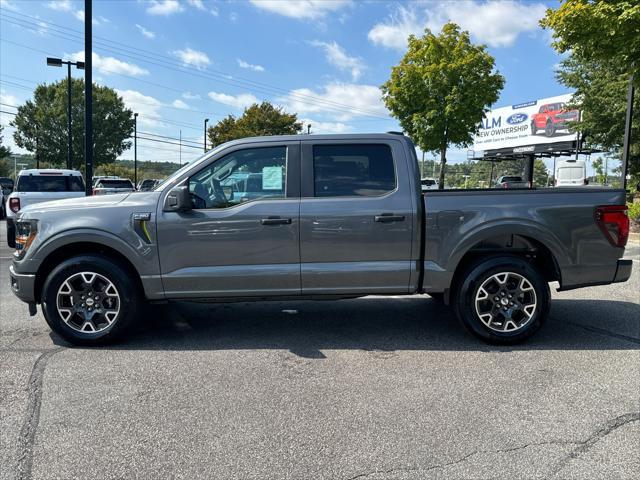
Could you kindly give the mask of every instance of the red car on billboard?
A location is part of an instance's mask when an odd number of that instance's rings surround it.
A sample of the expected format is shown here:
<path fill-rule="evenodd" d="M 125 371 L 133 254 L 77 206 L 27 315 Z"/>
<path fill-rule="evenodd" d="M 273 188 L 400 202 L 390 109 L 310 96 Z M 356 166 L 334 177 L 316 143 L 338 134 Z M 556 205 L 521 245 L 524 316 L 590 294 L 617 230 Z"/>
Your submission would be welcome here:
<path fill-rule="evenodd" d="M 566 110 L 566 104 L 562 102 L 540 105 L 539 112 L 531 115 L 531 134 L 536 135 L 539 130 L 543 130 L 546 137 L 553 137 L 557 130 L 569 129 L 569 123 L 579 119 L 579 111 L 574 109 L 572 110 Z"/>

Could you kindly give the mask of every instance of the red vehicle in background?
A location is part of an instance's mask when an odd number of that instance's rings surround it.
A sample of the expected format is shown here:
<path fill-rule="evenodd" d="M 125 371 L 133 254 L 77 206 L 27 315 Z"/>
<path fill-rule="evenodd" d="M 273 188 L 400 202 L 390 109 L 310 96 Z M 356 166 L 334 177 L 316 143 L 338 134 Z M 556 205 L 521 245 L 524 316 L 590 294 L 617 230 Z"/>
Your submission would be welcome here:
<path fill-rule="evenodd" d="M 546 104 L 541 106 L 538 113 L 531 115 L 531 134 L 536 135 L 539 130 L 543 130 L 546 137 L 550 137 L 554 136 L 557 130 L 569 129 L 569 123 L 579 119 L 579 111 L 574 109 L 572 110 L 566 110 L 566 104 L 563 102 L 556 103 Z"/>

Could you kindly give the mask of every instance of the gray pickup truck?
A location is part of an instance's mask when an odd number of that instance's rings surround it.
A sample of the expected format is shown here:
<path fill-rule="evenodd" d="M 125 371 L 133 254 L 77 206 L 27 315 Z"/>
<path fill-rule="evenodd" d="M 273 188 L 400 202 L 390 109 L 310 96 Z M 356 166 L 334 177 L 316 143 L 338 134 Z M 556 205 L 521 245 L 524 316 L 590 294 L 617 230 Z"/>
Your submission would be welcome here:
<path fill-rule="evenodd" d="M 181 168 L 152 191 L 56 201 L 21 209 L 16 222 L 16 250 L 10 272 L 12 289 L 34 315 L 39 303 L 50 327 L 74 344 L 104 344 L 122 336 L 137 319 L 144 303 L 174 300 L 221 301 L 281 299 L 336 299 L 375 295 L 427 294 L 451 306 L 467 330 L 487 342 L 509 344 L 527 339 L 543 325 L 550 307 L 549 282 L 558 282 L 561 290 L 626 281 L 631 273 L 632 261 L 622 259 L 629 229 L 623 189 L 556 189 L 456 191 L 422 191 L 415 149 L 409 138 L 396 134 L 281 136 L 244 139 L 223 144 Z"/>

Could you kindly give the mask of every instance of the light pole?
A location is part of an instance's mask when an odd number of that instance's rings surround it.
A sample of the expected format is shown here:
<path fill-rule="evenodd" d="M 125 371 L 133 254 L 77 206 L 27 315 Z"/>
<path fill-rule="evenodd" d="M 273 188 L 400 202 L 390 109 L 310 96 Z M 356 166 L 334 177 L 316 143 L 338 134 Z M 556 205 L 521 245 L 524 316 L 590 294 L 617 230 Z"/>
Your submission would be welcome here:
<path fill-rule="evenodd" d="M 137 121 L 138 113 L 134 113 L 134 187 L 137 187 Z"/>
<path fill-rule="evenodd" d="M 204 151 L 206 154 L 207 150 L 207 124 L 209 120 L 207 117 L 204 121 Z"/>
<path fill-rule="evenodd" d="M 627 108 L 625 118 L 625 125 L 623 146 L 622 165 L 622 188 L 626 188 L 627 175 L 628 171 L 628 166 L 630 154 L 631 137 L 633 114 L 633 109 L 635 90 L 633 73 L 629 79 L 627 98 Z"/>
<path fill-rule="evenodd" d="M 74 62 L 63 60 L 59 58 L 47 57 L 47 66 L 62 67 L 63 64 L 67 65 L 67 117 L 68 139 L 67 169 L 71 169 L 72 167 L 73 150 L 72 143 L 72 111 L 71 106 L 72 98 L 71 91 L 72 93 L 71 84 L 71 66 L 74 65 L 78 69 L 82 70 L 85 66 L 84 62 Z"/>
<path fill-rule="evenodd" d="M 180 128 L 179 135 L 179 167 L 181 167 L 181 155 L 182 139 L 181 130 Z"/>
<path fill-rule="evenodd" d="M 85 64 L 85 116 L 84 120 L 85 128 L 84 150 L 85 156 L 85 189 L 86 196 L 91 196 L 93 192 L 92 186 L 93 168 L 93 120 L 92 116 L 93 112 L 92 83 L 92 0 L 85 0 L 84 38 Z"/>

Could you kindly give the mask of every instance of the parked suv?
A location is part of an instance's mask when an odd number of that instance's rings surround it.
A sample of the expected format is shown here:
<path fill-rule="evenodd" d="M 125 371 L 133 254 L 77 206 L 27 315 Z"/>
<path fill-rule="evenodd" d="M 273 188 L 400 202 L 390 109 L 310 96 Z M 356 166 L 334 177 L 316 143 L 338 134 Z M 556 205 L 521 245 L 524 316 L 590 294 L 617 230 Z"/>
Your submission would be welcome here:
<path fill-rule="evenodd" d="M 543 131 L 546 137 L 553 137 L 557 130 L 567 129 L 570 123 L 579 119 L 579 110 L 566 110 L 566 104 L 563 102 L 547 104 L 541 106 L 538 113 L 531 115 L 531 134 L 536 135 L 539 129 Z"/>
<path fill-rule="evenodd" d="M 6 177 L 0 177 L 0 219 L 4 219 L 6 216 L 6 209 L 5 202 L 8 197 L 12 192 L 14 187 L 14 182 L 12 178 Z"/>
<path fill-rule="evenodd" d="M 29 205 L 55 200 L 70 198 L 81 197 L 85 196 L 85 188 L 82 175 L 79 171 L 72 170 L 42 169 L 21 170 L 17 177 L 14 190 L 8 197 L 5 204 L 7 219 L 7 241 L 10 247 L 15 247 L 15 218 L 19 211 Z"/>

